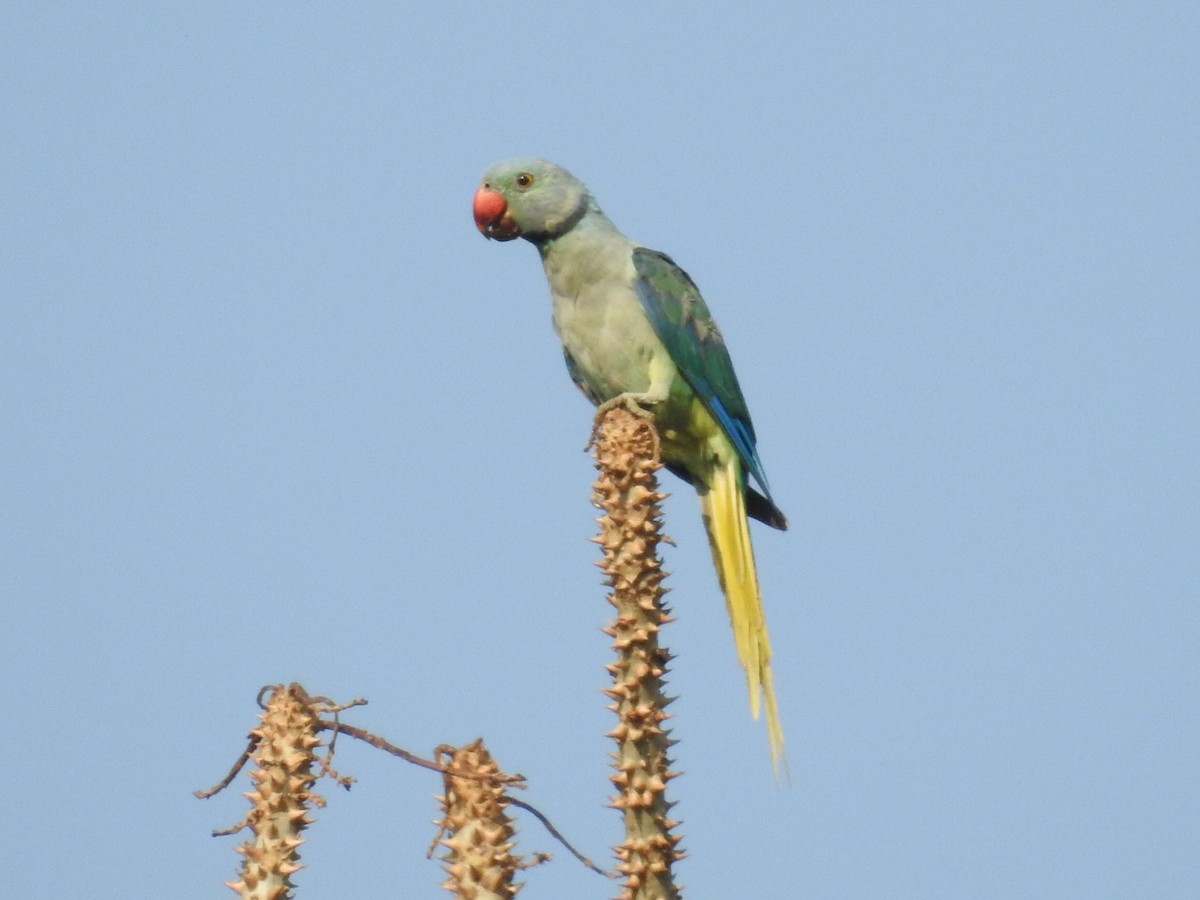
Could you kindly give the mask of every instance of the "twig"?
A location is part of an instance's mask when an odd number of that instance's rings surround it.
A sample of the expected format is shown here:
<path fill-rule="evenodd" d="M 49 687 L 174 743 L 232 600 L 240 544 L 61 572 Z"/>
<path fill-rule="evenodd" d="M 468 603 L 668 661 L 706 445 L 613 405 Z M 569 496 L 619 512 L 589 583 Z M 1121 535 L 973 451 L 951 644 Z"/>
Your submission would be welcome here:
<path fill-rule="evenodd" d="M 214 786 L 206 790 L 197 790 L 192 793 L 199 799 L 208 799 L 215 795 L 229 786 L 249 760 L 258 742 L 257 736 L 251 736 L 246 749 L 232 767 L 226 776 Z"/>
<path fill-rule="evenodd" d="M 322 720 L 317 724 L 317 730 L 328 730 L 343 733 L 363 741 L 378 749 L 382 750 L 416 765 L 435 771 L 459 777 L 483 781 L 495 781 L 523 789 L 526 785 L 526 779 L 522 774 L 506 775 L 483 775 L 451 769 L 434 761 L 428 760 L 411 753 L 366 730 L 342 723 Z"/>
<path fill-rule="evenodd" d="M 521 808 L 532 814 L 545 828 L 557 840 L 580 862 L 595 872 L 606 877 L 614 879 L 621 877 L 618 873 L 607 871 L 599 867 L 576 849 L 570 843 L 544 814 L 529 803 L 511 797 L 507 800 L 511 805 Z"/>

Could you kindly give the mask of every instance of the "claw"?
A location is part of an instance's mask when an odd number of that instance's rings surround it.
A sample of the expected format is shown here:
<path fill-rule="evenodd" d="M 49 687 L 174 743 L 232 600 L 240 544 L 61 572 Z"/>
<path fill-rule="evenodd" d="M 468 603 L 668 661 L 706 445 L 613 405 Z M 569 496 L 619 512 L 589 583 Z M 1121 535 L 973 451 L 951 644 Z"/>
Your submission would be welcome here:
<path fill-rule="evenodd" d="M 598 418 L 613 408 L 622 407 L 640 418 L 653 420 L 654 414 L 645 407 L 661 403 L 664 398 L 645 393 L 625 392 L 601 404 L 597 408 L 596 417 Z"/>

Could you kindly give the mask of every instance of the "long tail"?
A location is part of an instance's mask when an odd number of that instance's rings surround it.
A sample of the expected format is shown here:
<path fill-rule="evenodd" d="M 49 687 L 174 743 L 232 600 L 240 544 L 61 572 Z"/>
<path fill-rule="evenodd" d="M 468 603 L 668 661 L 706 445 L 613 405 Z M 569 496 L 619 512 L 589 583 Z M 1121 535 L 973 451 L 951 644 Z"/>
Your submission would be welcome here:
<path fill-rule="evenodd" d="M 746 673 L 752 715 L 758 719 L 761 700 L 765 700 L 768 734 L 773 765 L 778 775 L 785 766 L 784 743 L 773 686 L 770 662 L 771 652 L 749 531 L 740 465 L 734 457 L 712 469 L 707 490 L 700 490 L 700 502 L 716 570 L 725 596 L 739 660 Z"/>

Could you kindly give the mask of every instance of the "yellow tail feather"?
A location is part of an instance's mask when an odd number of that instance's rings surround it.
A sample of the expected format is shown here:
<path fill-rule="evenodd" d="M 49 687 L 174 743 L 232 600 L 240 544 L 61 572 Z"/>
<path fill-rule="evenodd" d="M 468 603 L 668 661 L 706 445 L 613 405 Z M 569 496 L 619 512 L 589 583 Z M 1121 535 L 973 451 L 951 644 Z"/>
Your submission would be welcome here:
<path fill-rule="evenodd" d="M 760 693 L 765 702 L 768 734 L 773 765 L 778 774 L 785 765 L 783 738 L 774 691 L 770 663 L 771 654 L 749 530 L 739 464 L 734 457 L 718 464 L 711 472 L 707 490 L 700 490 L 700 502 L 716 570 L 725 596 L 739 660 L 746 673 L 752 715 L 757 719 L 760 711 Z"/>

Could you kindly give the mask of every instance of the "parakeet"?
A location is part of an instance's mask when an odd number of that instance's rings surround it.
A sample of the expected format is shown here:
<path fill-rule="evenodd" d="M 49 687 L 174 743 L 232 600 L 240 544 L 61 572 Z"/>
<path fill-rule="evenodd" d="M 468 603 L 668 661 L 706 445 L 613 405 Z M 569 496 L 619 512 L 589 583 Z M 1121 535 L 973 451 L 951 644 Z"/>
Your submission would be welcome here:
<path fill-rule="evenodd" d="M 584 184 L 562 167 L 538 158 L 518 158 L 499 163 L 486 170 L 473 200 L 476 227 L 487 237 L 505 242 L 521 236 L 538 248 L 551 291 L 554 327 L 562 342 L 568 374 L 593 404 L 632 402 L 652 415 L 660 436 L 663 465 L 696 488 L 719 581 L 725 596 L 739 660 L 746 674 L 754 718 L 765 705 L 771 755 L 777 769 L 783 760 L 783 742 L 770 665 L 771 654 L 748 526 L 748 515 L 782 531 L 788 521 L 773 501 L 756 447 L 754 429 L 724 341 L 703 298 L 690 277 L 666 254 L 647 248 L 624 236 L 602 211 Z"/>

